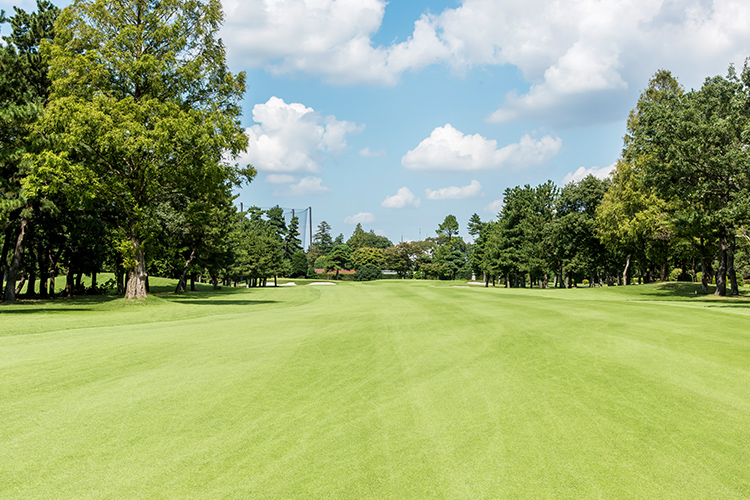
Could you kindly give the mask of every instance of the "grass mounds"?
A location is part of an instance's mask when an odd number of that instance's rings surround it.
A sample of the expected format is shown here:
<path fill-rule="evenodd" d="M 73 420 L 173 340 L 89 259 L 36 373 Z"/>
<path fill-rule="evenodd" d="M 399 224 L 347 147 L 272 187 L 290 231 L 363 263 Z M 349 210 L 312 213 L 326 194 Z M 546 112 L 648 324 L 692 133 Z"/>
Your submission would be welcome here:
<path fill-rule="evenodd" d="M 143 301 L 131 302 L 106 296 L 0 305 L 0 498 L 560 498 L 749 498 L 750 494 L 750 313 L 746 297 L 722 299 L 695 295 L 691 284 L 557 290 L 452 287 L 453 283 L 387 280 L 325 287 L 303 286 L 155 294 Z"/>

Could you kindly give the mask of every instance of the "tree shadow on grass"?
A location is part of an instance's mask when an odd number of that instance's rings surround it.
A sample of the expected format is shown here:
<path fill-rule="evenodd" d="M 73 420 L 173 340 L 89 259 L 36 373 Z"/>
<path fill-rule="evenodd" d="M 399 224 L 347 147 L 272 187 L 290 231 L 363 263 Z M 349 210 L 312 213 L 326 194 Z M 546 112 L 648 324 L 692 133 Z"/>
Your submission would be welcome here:
<path fill-rule="evenodd" d="M 219 299 L 217 300 L 198 297 L 185 299 L 186 298 L 170 298 L 162 297 L 167 301 L 178 304 L 195 305 L 242 305 L 249 306 L 267 304 L 273 304 L 278 303 L 278 301 L 270 300 L 237 300 L 227 299 L 223 300 Z"/>
<path fill-rule="evenodd" d="M 11 308 L 0 308 L 0 317 L 4 314 L 44 314 L 48 313 L 53 314 L 57 314 L 86 311 L 91 311 L 95 310 L 90 308 L 66 307 L 67 308 L 59 307 L 46 307 L 42 308 L 25 308 L 21 309 L 17 308 L 9 309 Z"/>
<path fill-rule="evenodd" d="M 707 294 L 702 293 L 700 283 L 680 282 L 670 282 L 658 284 L 639 290 L 643 296 L 657 298 L 660 300 L 670 299 L 683 301 L 686 300 L 697 301 L 703 303 L 710 304 L 710 307 L 747 307 L 750 303 L 750 292 L 741 289 L 739 295 L 722 297 L 714 295 L 715 289 L 715 285 L 709 285 Z M 651 300 L 647 298 L 638 300 Z"/>
<path fill-rule="evenodd" d="M 161 299 L 173 303 L 196 305 L 257 305 L 279 303 L 275 300 L 257 300 L 252 298 L 252 294 L 248 293 L 248 289 L 244 288 L 227 287 L 223 288 L 174 293 L 174 292 L 163 293 L 157 294 Z M 241 294 L 244 298 L 231 298 Z"/>
<path fill-rule="evenodd" d="M 75 295 L 71 297 L 65 297 L 57 296 L 50 298 L 42 299 L 36 296 L 30 297 L 25 295 L 20 297 L 14 302 L 0 304 L 0 314 L 9 313 L 55 312 L 78 311 L 89 311 L 94 310 L 93 308 L 79 307 L 89 305 L 93 306 L 110 302 L 120 299 L 120 296 L 112 295 Z"/>
<path fill-rule="evenodd" d="M 0 303 L 0 314 L 62 313 L 69 312 L 81 312 L 96 311 L 95 306 L 102 305 L 114 301 L 123 300 L 123 296 L 115 294 L 103 294 L 101 295 L 76 295 L 69 297 L 56 296 L 52 298 L 42 299 L 38 297 L 20 296 L 14 303 Z M 247 289 L 230 287 L 214 289 L 211 285 L 205 285 L 195 291 L 174 293 L 172 288 L 168 290 L 161 290 L 155 287 L 148 293 L 149 297 L 157 297 L 168 302 L 188 304 L 217 305 L 254 305 L 278 302 L 267 300 L 252 300 L 247 293 Z M 227 298 L 239 294 L 248 296 L 247 300 L 232 299 Z"/>

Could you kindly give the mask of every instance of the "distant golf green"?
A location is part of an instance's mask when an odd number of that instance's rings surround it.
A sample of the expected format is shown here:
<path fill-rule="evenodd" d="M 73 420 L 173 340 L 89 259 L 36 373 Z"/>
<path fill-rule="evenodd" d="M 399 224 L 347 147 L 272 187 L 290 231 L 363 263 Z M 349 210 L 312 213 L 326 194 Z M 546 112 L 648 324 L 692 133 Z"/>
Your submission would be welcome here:
<path fill-rule="evenodd" d="M 672 284 L 593 289 L 555 290 L 455 287 L 456 283 L 390 281 L 366 283 L 209 291 L 155 295 L 140 303 L 101 297 L 0 306 L 0 498 L 750 498 L 750 300 L 695 296 L 691 285 Z"/>

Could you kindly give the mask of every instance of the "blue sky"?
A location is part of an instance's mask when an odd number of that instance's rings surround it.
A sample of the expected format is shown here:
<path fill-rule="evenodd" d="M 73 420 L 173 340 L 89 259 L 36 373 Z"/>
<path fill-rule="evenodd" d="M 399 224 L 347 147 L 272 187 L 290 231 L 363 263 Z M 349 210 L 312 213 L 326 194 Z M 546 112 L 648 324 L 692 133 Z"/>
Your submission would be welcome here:
<path fill-rule="evenodd" d="M 226 20 L 222 32 L 231 69 L 247 72 L 248 90 L 245 97 L 243 124 L 250 139 L 250 148 L 241 161 L 251 163 L 260 171 L 254 183 L 239 190 L 239 200 L 246 206 L 313 207 L 314 225 L 325 219 L 336 234 L 350 235 L 357 221 L 396 242 L 430 236 L 447 214 L 455 214 L 465 237 L 468 218 L 476 211 L 485 221 L 495 217 L 505 188 L 527 183 L 535 186 L 549 179 L 560 185 L 589 173 L 605 176 L 620 154 L 627 115 L 654 72 L 666 67 L 688 88 L 698 87 L 705 77 L 725 73 L 730 62 L 741 66 L 750 52 L 750 3 L 725 0 L 555 0 L 443 0 L 439 1 L 327 0 L 223 0 Z M 33 10 L 32 2 L 0 2 L 6 11 L 14 4 Z"/>

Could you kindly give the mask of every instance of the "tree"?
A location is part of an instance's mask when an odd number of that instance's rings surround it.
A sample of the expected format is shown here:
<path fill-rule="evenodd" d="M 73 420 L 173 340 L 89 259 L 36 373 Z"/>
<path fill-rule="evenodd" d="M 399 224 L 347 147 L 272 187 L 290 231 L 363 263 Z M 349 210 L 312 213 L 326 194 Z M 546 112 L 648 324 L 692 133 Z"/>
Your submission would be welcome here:
<path fill-rule="evenodd" d="M 451 214 L 445 217 L 444 221 L 440 224 L 436 232 L 438 236 L 443 238 L 450 242 L 453 237 L 458 234 L 459 230 L 459 225 L 455 216 Z"/>
<path fill-rule="evenodd" d="M 670 222 L 667 214 L 668 206 L 666 202 L 658 197 L 653 189 L 646 188 L 642 183 L 637 168 L 632 163 L 621 159 L 616 165 L 612 183 L 596 210 L 596 219 L 597 233 L 602 242 L 612 251 L 623 250 L 627 256 L 622 275 L 621 282 L 625 285 L 629 284 L 629 271 L 631 263 L 631 257 L 635 255 L 641 263 L 647 262 L 649 254 L 654 255 L 662 252 L 654 252 L 649 248 L 654 244 L 663 245 L 662 235 L 669 233 Z"/>
<path fill-rule="evenodd" d="M 362 247 L 367 246 L 367 239 L 366 234 L 362 227 L 361 223 L 357 223 L 353 232 L 350 238 L 345 243 L 354 251 Z"/>
<path fill-rule="evenodd" d="M 299 219 L 297 216 L 293 216 L 290 222 L 284 241 L 284 252 L 285 258 L 291 261 L 294 255 L 302 251 L 302 243 L 299 238 L 300 234 L 299 229 Z"/>
<path fill-rule="evenodd" d="M 403 278 L 410 277 L 417 267 L 419 259 L 424 253 L 420 245 L 415 242 L 402 242 L 384 250 L 384 256 L 387 267 L 397 273 L 399 277 Z"/>
<path fill-rule="evenodd" d="M 719 246 L 719 264 L 717 274 L 716 295 L 726 295 L 726 278 L 731 280 L 731 293 L 737 292 L 736 275 L 733 268 L 733 254 L 736 229 L 747 221 L 749 216 L 748 195 L 750 188 L 750 153 L 747 146 L 747 131 L 750 124 L 750 68 L 746 63 L 740 76 L 731 65 L 726 78 L 718 76 L 706 79 L 701 89 L 683 93 L 674 83 L 663 85 L 661 81 L 668 81 L 660 71 L 649 84 L 659 91 L 654 99 L 642 98 L 637 109 L 637 120 L 631 128 L 625 151 L 627 160 L 641 159 L 644 184 L 655 189 L 660 197 L 674 204 L 680 217 L 692 223 L 683 226 L 694 228 L 693 236 L 706 237 L 709 231 L 715 233 Z"/>
<path fill-rule="evenodd" d="M 609 186 L 609 179 L 602 180 L 590 175 L 578 182 L 571 182 L 562 188 L 555 202 L 555 217 L 553 221 L 552 234 L 555 241 L 556 255 L 564 272 L 575 279 L 578 273 L 582 273 L 590 279 L 590 287 L 595 281 L 596 275 L 602 276 L 608 274 L 606 249 L 597 236 L 596 227 L 596 210 Z"/>
<path fill-rule="evenodd" d="M 328 266 L 326 266 L 326 271 L 336 271 L 335 279 L 338 279 L 340 269 L 346 269 L 350 266 L 352 254 L 351 249 L 345 244 L 337 244 L 332 250 L 328 257 Z"/>
<path fill-rule="evenodd" d="M 435 248 L 432 257 L 432 265 L 427 266 L 428 273 L 440 279 L 456 279 L 458 272 L 464 268 L 468 261 L 467 253 L 468 249 L 463 239 L 457 236 L 459 229 L 459 225 L 454 215 L 448 215 L 438 227 L 436 231 Z"/>
<path fill-rule="evenodd" d="M 378 248 L 383 250 L 393 245 L 391 241 L 387 238 L 383 236 L 376 235 L 373 230 L 366 232 L 362 228 L 361 223 L 358 223 L 355 228 L 350 238 L 345 242 L 353 251 L 363 247 Z"/>
<path fill-rule="evenodd" d="M 52 148 L 35 157 L 35 167 L 25 184 L 37 195 L 62 191 L 70 198 L 88 199 L 101 198 L 116 204 L 124 219 L 124 239 L 119 244 L 128 273 L 126 298 L 146 297 L 146 248 L 149 237 L 149 216 L 164 197 L 176 193 L 205 196 L 223 190 L 227 182 L 237 185 L 244 179 L 250 180 L 255 172 L 225 163 L 224 158 L 236 158 L 248 143 L 239 123 L 240 103 L 245 87 L 245 74 L 232 75 L 226 67 L 224 45 L 216 38 L 222 18 L 219 1 L 168 0 L 157 2 L 130 0 L 113 3 L 102 0 L 78 0 L 60 13 L 55 41 L 42 47 L 50 65 L 52 91 L 46 113 L 38 123 L 37 132 L 53 142 Z"/>
<path fill-rule="evenodd" d="M 331 236 L 331 226 L 325 221 L 321 221 L 316 230 L 315 234 L 313 235 L 311 247 L 308 253 L 308 258 L 311 264 L 315 262 L 320 256 L 327 255 L 333 249 L 333 240 Z"/>
<path fill-rule="evenodd" d="M 290 277 L 295 278 L 304 278 L 307 274 L 308 266 L 307 259 L 305 254 L 302 250 L 298 250 L 294 252 L 291 258 L 290 267 Z"/>
<path fill-rule="evenodd" d="M 366 266 L 373 266 L 381 269 L 385 261 L 385 255 L 383 250 L 378 248 L 364 247 L 360 247 L 353 251 L 351 258 L 351 262 L 355 270 L 358 270 Z"/>
<path fill-rule="evenodd" d="M 15 15 L 9 18 L 0 10 L 0 25 L 9 22 L 11 26 L 11 34 L 3 37 L 3 42 L 0 46 L 0 231 L 5 233 L 3 250 L 0 254 L 0 289 L 3 283 L 3 276 L 8 275 L 3 297 L 7 301 L 15 301 L 17 274 L 22 262 L 27 236 L 30 230 L 29 221 L 35 211 L 27 193 L 21 186 L 29 166 L 25 156 L 39 148 L 38 140 L 32 134 L 33 126 L 42 114 L 49 94 L 47 67 L 39 53 L 39 48 L 43 41 L 54 39 L 54 23 L 59 10 L 48 1 L 38 0 L 37 11 L 30 14 L 19 8 L 15 8 Z M 6 268 L 6 258 L 12 246 L 13 254 L 10 265 Z"/>

